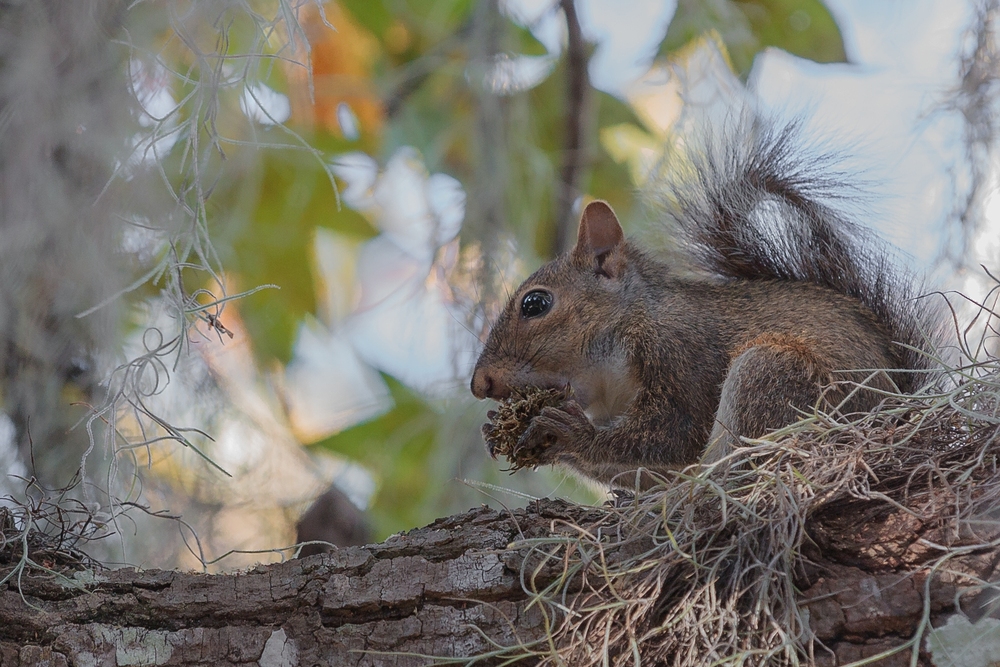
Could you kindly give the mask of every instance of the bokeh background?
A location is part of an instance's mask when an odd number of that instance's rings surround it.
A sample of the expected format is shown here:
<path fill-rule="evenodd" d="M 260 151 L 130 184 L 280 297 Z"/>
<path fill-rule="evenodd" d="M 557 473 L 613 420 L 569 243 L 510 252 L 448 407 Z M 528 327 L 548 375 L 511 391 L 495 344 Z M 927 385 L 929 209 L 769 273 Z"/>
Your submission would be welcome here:
<path fill-rule="evenodd" d="M 572 240 L 580 206 L 593 197 L 610 201 L 629 233 L 661 244 L 654 215 L 642 203 L 647 174 L 690 128 L 754 108 L 778 119 L 799 119 L 810 144 L 841 154 L 839 167 L 859 184 L 839 203 L 900 248 L 899 263 L 975 300 L 987 298 L 1000 258 L 997 0 L 425 0 L 88 2 L 0 7 L 0 408 L 0 449 L 7 506 L 29 523 L 32 507 L 69 506 L 81 544 L 106 561 L 163 567 L 228 569 L 289 557 L 302 513 L 326 492 L 329 525 L 348 515 L 342 540 L 376 540 L 480 503 L 513 508 L 544 494 L 596 503 L 601 492 L 555 470 L 508 474 L 486 454 L 478 429 L 489 409 L 466 389 L 479 342 L 509 289 Z"/>

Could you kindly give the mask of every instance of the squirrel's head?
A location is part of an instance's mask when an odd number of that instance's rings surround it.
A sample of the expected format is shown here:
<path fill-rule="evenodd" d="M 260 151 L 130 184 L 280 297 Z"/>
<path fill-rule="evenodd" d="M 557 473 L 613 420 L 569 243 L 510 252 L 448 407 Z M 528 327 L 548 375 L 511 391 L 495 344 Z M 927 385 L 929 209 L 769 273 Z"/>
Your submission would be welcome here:
<path fill-rule="evenodd" d="M 625 242 L 621 226 L 614 212 L 606 202 L 595 201 L 587 205 L 581 218 L 576 246 L 569 252 L 544 265 L 519 286 L 492 327 L 473 374 L 471 389 L 476 398 L 505 399 L 516 389 L 529 387 L 552 388 L 572 387 L 577 400 L 585 405 L 589 402 L 588 389 L 609 351 L 598 350 L 618 315 L 625 306 L 621 298 L 628 267 Z"/>

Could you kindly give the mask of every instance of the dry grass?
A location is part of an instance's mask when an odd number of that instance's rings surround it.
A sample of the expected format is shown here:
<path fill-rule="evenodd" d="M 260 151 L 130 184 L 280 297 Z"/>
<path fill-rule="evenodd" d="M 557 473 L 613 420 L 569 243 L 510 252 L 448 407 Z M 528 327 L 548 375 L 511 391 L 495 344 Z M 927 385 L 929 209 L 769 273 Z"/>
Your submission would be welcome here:
<path fill-rule="evenodd" d="M 592 526 L 556 525 L 557 536 L 518 544 L 527 554 L 521 575 L 533 603 L 544 612 L 551 631 L 542 641 L 511 647 L 492 655 L 514 660 L 529 656 L 543 665 L 765 665 L 809 663 L 814 651 L 824 650 L 810 633 L 808 618 L 798 602 L 796 582 L 804 584 L 804 568 L 817 549 L 808 531 L 818 513 L 844 515 L 862 505 L 909 513 L 935 536 L 904 564 L 909 570 L 928 572 L 973 549 L 996 549 L 997 523 L 981 520 L 1000 503 L 1000 474 L 996 463 L 1000 448 L 1000 363 L 982 342 L 961 348 L 966 364 L 941 371 L 930 386 L 916 395 L 886 395 L 880 407 L 868 415 L 841 415 L 834 406 L 819 406 L 814 414 L 763 439 L 749 442 L 721 462 L 675 472 L 661 485 L 643 494 L 623 494 L 603 509 L 603 518 Z M 544 587 L 534 583 L 555 566 L 563 575 Z M 917 650 L 928 620 L 926 612 L 919 631 L 903 648 Z M 983 309 L 993 323 L 996 314 Z"/>

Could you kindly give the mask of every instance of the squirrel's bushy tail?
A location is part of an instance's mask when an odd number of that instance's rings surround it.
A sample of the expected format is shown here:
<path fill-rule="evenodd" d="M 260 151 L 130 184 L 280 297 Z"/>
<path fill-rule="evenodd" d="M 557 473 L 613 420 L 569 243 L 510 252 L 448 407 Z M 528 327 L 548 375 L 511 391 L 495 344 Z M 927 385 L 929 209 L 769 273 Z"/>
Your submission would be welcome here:
<path fill-rule="evenodd" d="M 802 146 L 798 123 L 779 124 L 746 113 L 720 130 L 699 132 L 685 138 L 685 148 L 669 153 L 655 174 L 650 191 L 664 214 L 678 255 L 693 271 L 725 279 L 802 281 L 817 284 L 858 299 L 872 311 L 894 342 L 900 369 L 926 370 L 932 365 L 927 355 L 938 335 L 937 315 L 928 298 L 919 298 L 919 286 L 896 266 L 885 243 L 832 205 L 862 195 L 836 167 L 836 155 L 819 154 Z M 910 373 L 897 377 L 903 391 L 913 391 L 928 380 L 923 375 Z"/>

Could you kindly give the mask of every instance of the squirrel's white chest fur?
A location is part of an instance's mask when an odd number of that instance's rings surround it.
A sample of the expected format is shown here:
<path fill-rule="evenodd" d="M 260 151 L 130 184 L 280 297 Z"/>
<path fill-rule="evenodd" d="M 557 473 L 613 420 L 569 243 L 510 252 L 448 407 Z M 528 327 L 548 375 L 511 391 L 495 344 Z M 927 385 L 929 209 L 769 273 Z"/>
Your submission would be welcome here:
<path fill-rule="evenodd" d="M 615 355 L 592 368 L 574 384 L 574 391 L 583 401 L 587 415 L 595 425 L 603 426 L 608 424 L 625 412 L 639 391 L 639 383 L 630 370 L 624 355 Z"/>

